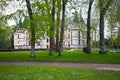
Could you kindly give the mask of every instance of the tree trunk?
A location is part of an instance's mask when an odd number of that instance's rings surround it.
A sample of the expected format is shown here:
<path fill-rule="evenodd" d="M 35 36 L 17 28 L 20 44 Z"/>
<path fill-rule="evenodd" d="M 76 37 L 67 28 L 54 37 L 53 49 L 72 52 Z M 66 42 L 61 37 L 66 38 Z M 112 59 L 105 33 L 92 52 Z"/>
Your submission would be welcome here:
<path fill-rule="evenodd" d="M 99 31 L 100 35 L 100 49 L 99 53 L 101 54 L 105 54 L 105 50 L 104 37 L 104 14 L 101 10 L 100 12 L 100 25 L 99 23 L 100 27 L 99 25 L 100 33 Z"/>
<path fill-rule="evenodd" d="M 52 10 L 52 20 L 53 24 L 51 28 L 50 40 L 50 44 L 49 55 L 53 55 L 53 51 L 55 42 L 53 41 L 55 41 L 54 38 L 54 29 L 55 17 L 55 0 L 52 0 L 52 7 L 53 5 Z"/>
<path fill-rule="evenodd" d="M 14 48 L 14 34 L 12 32 L 11 41 L 12 45 L 11 46 L 13 50 Z"/>
<path fill-rule="evenodd" d="M 119 26 L 118 31 L 116 41 L 115 40 L 117 48 L 120 48 L 120 28 Z M 120 25 L 119 23 L 118 25 Z"/>
<path fill-rule="evenodd" d="M 97 47 L 96 40 L 97 42 L 97 29 L 95 29 L 95 41 L 94 45 L 96 46 L 93 47 Z"/>
<path fill-rule="evenodd" d="M 87 25 L 87 49 L 86 53 L 91 53 L 91 35 L 90 37 L 91 31 L 91 24 L 90 26 L 91 18 L 91 10 L 92 4 L 94 0 L 89 0 L 89 7 L 88 12 Z"/>
<path fill-rule="evenodd" d="M 55 47 L 57 53 L 59 50 L 59 27 L 60 23 L 59 25 L 60 21 L 60 18 L 58 18 L 57 21 L 57 25 L 58 27 L 56 31 L 56 49 Z"/>
<path fill-rule="evenodd" d="M 59 52 L 59 56 L 60 56 L 64 55 L 62 53 L 63 49 L 63 45 L 64 33 L 65 20 L 65 8 L 67 1 L 66 0 L 62 0 L 62 4 L 63 2 L 62 7 L 62 17 L 61 30 L 60 39 Z"/>
<path fill-rule="evenodd" d="M 57 10 L 58 8 L 57 13 L 57 23 L 56 36 L 56 49 L 55 47 L 57 53 L 59 50 L 59 34 L 60 22 L 60 18 L 61 6 L 61 0 L 57 0 Z"/>
<path fill-rule="evenodd" d="M 113 40 L 113 29 L 110 30 L 111 34 L 111 37 L 110 41 L 111 43 L 110 48 L 113 48 L 114 41 Z"/>
<path fill-rule="evenodd" d="M 101 54 L 105 54 L 106 53 L 105 50 L 104 37 L 104 16 L 106 12 L 111 4 L 113 0 L 107 0 L 106 4 L 104 5 L 103 1 L 101 0 L 99 0 L 100 12 L 100 21 L 99 25 L 100 33 L 100 49 L 99 53 Z"/>
<path fill-rule="evenodd" d="M 33 28 L 32 28 L 31 41 L 31 52 L 30 56 L 33 57 L 37 56 L 35 54 L 35 33 Z M 33 24 L 33 23 L 32 22 L 32 24 Z M 32 27 L 33 27 L 33 26 L 32 25 Z"/>
<path fill-rule="evenodd" d="M 30 1 L 28 0 L 26 0 L 27 7 L 29 16 L 31 21 L 30 25 L 31 31 L 31 51 L 30 55 L 31 57 L 35 57 L 35 33 L 34 28 L 33 17 L 32 10 L 30 5 Z"/>

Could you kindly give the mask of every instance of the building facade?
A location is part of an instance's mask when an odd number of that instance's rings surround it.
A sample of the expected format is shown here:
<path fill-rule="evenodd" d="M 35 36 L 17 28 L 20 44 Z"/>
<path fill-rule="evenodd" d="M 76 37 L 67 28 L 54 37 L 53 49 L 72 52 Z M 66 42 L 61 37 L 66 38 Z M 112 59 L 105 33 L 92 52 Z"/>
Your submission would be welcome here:
<path fill-rule="evenodd" d="M 71 24 L 69 27 L 64 29 L 65 31 L 64 38 L 63 47 L 66 48 L 74 49 L 78 49 L 82 48 L 86 46 L 86 31 L 85 30 L 83 31 L 80 30 L 79 27 L 73 27 Z M 30 49 L 31 48 L 30 43 L 30 35 L 28 31 L 26 30 L 21 30 L 17 31 L 14 35 L 14 45 L 15 49 Z M 38 49 L 45 49 L 49 48 L 49 39 L 46 35 L 45 38 L 41 38 L 36 41 L 35 48 Z"/>

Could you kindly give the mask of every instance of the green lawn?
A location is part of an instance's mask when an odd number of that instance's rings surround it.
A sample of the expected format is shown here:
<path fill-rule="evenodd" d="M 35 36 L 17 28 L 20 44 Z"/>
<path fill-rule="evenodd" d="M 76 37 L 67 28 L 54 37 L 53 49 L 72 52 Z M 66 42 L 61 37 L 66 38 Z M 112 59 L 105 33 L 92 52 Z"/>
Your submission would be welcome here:
<path fill-rule="evenodd" d="M 78 69 L 72 68 L 68 68 L 52 67 L 48 67 L 32 66 L 0 66 L 0 80 L 120 80 L 120 71 L 114 71 L 100 70 L 86 69 L 80 68 L 81 69 L 76 68 Z"/>
<path fill-rule="evenodd" d="M 30 52 L 0 52 L 0 61 L 59 61 L 70 62 L 74 62 L 89 63 L 107 63 L 116 64 L 120 64 L 120 53 L 110 53 L 103 55 L 98 54 L 97 52 L 93 52 L 92 54 L 86 54 L 81 51 L 65 51 L 63 52 L 63 56 L 59 57 L 58 54 L 59 53 L 54 53 L 54 55 L 52 56 L 48 56 L 48 51 L 37 51 L 36 53 L 36 57 L 32 58 L 29 56 Z"/>

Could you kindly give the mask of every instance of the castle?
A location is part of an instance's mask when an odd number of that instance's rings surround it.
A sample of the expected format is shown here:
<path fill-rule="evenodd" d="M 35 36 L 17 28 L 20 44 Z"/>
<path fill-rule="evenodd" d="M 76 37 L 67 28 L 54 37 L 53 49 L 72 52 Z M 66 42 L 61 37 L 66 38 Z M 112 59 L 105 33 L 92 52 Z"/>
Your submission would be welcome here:
<path fill-rule="evenodd" d="M 86 45 L 86 31 L 82 31 L 78 28 L 80 27 L 73 27 L 73 25 L 68 26 L 70 27 L 64 29 L 65 31 L 64 38 L 63 47 L 66 48 L 76 49 L 85 47 Z M 31 48 L 30 43 L 30 35 L 28 31 L 26 30 L 21 31 L 23 30 L 21 30 L 17 30 L 19 31 L 15 32 L 14 37 L 14 48 L 17 49 L 30 49 Z M 46 35 L 45 38 L 40 38 L 36 41 L 35 46 L 36 49 L 41 49 L 39 48 L 45 49 L 49 48 L 49 39 Z"/>

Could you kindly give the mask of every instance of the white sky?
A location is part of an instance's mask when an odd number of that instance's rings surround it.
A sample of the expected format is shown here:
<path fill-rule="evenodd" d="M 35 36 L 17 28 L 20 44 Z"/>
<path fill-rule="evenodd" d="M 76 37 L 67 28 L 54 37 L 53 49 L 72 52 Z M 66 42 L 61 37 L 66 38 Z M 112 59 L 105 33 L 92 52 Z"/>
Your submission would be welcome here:
<path fill-rule="evenodd" d="M 25 7 L 21 6 L 26 4 L 24 3 L 26 2 L 22 3 L 22 5 L 17 1 L 15 0 L 11 2 L 10 2 L 9 6 L 6 7 L 5 11 L 3 11 L 4 16 L 5 15 L 9 15 L 15 12 L 19 9 L 25 9 L 23 8 Z M 16 23 L 14 19 L 10 19 L 9 21 L 8 19 L 8 24 L 9 26 L 16 25 Z"/>
<path fill-rule="evenodd" d="M 11 26 L 16 25 L 15 21 L 13 20 L 8 20 L 8 25 Z"/>

